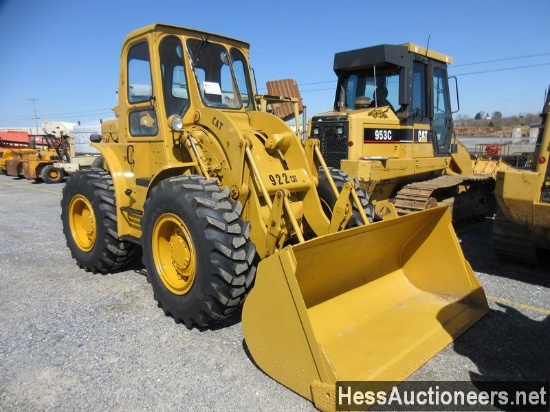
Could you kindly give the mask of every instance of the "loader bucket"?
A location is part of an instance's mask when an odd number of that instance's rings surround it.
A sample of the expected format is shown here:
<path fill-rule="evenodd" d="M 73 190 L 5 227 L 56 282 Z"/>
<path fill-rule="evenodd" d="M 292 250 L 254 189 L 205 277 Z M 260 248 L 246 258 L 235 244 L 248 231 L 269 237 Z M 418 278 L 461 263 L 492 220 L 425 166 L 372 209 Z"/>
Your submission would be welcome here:
<path fill-rule="evenodd" d="M 321 237 L 281 250 L 259 263 L 255 285 L 245 302 L 242 318 L 243 334 L 251 356 L 259 367 L 274 379 L 306 398 L 311 399 L 320 410 L 334 409 L 335 385 L 337 381 L 402 381 L 489 311 L 485 294 L 463 254 L 451 224 L 451 216 L 446 207 L 439 207 Z"/>

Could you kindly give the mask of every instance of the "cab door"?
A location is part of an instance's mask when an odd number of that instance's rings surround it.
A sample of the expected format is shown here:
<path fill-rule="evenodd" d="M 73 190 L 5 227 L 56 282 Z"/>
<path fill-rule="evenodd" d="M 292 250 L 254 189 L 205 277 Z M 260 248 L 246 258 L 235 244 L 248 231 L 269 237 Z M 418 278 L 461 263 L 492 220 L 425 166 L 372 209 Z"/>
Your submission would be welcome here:
<path fill-rule="evenodd" d="M 453 126 L 452 114 L 450 104 L 448 81 L 446 67 L 442 64 L 440 65 L 432 61 L 432 70 L 433 74 L 432 81 L 432 91 L 431 95 L 432 99 L 432 129 L 434 132 L 434 137 L 433 141 L 434 147 L 434 153 L 437 155 L 448 155 L 450 150 L 451 141 Z"/>

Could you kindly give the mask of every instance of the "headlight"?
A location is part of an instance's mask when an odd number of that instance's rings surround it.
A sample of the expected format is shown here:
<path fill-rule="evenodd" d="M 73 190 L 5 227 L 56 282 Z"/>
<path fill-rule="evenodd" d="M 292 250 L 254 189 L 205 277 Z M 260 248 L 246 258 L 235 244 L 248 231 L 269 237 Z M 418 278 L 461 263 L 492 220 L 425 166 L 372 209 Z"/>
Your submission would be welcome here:
<path fill-rule="evenodd" d="M 177 115 L 173 115 L 168 118 L 169 126 L 173 131 L 181 131 L 183 127 L 183 121 L 181 117 Z"/>
<path fill-rule="evenodd" d="M 313 136 L 318 136 L 320 135 L 320 131 L 319 127 L 313 127 L 312 132 L 313 132 Z"/>
<path fill-rule="evenodd" d="M 336 134 L 339 135 L 343 135 L 344 133 L 344 127 L 342 126 L 337 126 L 336 130 Z"/>

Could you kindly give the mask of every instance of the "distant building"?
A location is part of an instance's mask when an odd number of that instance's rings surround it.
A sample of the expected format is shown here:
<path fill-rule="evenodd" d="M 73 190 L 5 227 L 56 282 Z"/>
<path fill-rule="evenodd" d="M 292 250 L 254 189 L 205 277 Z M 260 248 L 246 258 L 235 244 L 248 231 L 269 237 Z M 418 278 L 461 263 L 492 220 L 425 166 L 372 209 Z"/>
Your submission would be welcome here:
<path fill-rule="evenodd" d="M 512 136 L 512 143 L 519 143 L 521 140 L 521 136 L 522 136 L 520 127 L 516 127 L 512 129 L 511 138 Z"/>
<path fill-rule="evenodd" d="M 529 130 L 529 144 L 535 144 L 538 136 L 539 131 L 541 124 L 539 123 L 535 124 L 531 124 Z"/>

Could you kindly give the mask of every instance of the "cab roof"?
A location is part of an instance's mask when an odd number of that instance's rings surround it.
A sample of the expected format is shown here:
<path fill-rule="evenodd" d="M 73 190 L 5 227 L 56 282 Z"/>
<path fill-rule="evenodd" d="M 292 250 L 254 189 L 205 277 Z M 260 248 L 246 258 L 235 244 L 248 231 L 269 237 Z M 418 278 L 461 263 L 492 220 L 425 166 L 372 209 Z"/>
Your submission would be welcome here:
<path fill-rule="evenodd" d="M 450 65 L 453 61 L 452 57 L 421 47 L 411 43 L 406 43 L 401 45 L 387 45 L 387 44 L 336 53 L 334 59 L 334 70 L 336 73 L 347 70 L 360 70 L 374 65 L 391 64 L 403 67 L 407 67 L 410 63 L 410 54 L 412 53 L 436 60 Z"/>
<path fill-rule="evenodd" d="M 143 36 L 144 34 L 156 32 L 163 33 L 168 33 L 201 38 L 205 36 L 210 40 L 222 43 L 226 43 L 247 49 L 250 49 L 250 44 L 246 42 L 233 38 L 217 34 L 189 28 L 178 26 L 159 23 L 148 25 L 137 29 L 128 34 L 125 40 L 126 43 L 137 37 Z"/>

